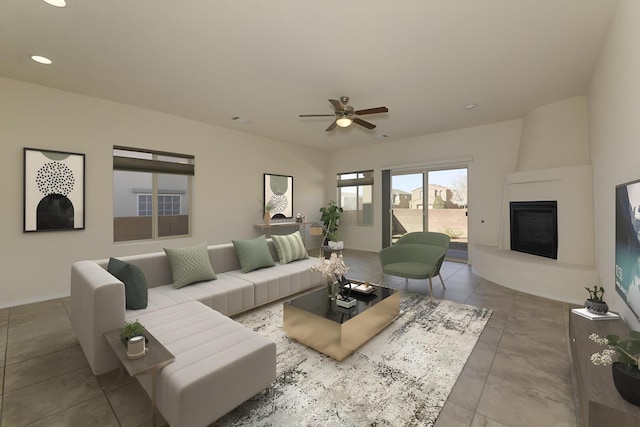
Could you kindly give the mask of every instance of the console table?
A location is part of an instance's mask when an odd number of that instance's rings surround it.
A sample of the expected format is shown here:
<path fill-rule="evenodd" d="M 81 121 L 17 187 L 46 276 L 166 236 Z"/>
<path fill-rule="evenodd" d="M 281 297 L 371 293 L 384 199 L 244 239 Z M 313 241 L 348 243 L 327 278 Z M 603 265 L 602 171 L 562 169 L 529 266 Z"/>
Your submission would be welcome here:
<path fill-rule="evenodd" d="M 285 227 L 296 227 L 301 233 L 302 239 L 306 247 L 306 225 L 311 224 L 313 222 L 305 221 L 301 222 L 291 221 L 286 222 L 272 222 L 269 224 L 261 223 L 263 224 L 256 224 L 253 226 L 261 230 L 266 231 L 267 237 L 270 237 L 272 233 L 272 230 Z"/>
<path fill-rule="evenodd" d="M 620 427 L 640 427 L 640 408 L 624 400 L 619 394 L 614 385 L 610 366 L 596 366 L 591 362 L 590 358 L 593 353 L 601 351 L 606 348 L 590 340 L 589 335 L 595 333 L 604 338 L 610 334 L 615 334 L 621 337 L 626 337 L 629 330 L 622 320 L 590 320 L 570 312 L 569 333 L 573 372 L 577 389 L 576 396 L 579 400 L 580 411 L 578 415 L 582 422 L 583 427 L 613 426 Z"/>

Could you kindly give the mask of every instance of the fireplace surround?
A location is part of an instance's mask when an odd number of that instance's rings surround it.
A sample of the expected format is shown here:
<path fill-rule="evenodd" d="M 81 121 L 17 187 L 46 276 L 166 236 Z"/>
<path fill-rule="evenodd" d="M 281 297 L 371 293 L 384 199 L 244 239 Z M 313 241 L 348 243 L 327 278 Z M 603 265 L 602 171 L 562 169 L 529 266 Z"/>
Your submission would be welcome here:
<path fill-rule="evenodd" d="M 549 258 L 557 260 L 558 248 L 557 201 L 512 201 L 510 204 L 510 226 L 511 250 Z"/>

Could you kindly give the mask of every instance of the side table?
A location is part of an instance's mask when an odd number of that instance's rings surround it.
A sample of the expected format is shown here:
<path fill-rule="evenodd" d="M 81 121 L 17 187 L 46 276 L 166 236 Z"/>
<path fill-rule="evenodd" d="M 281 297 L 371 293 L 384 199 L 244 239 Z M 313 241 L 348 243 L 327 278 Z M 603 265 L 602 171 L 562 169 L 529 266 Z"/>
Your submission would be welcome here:
<path fill-rule="evenodd" d="M 148 340 L 146 345 L 147 349 L 145 356 L 137 359 L 128 359 L 127 354 L 127 347 L 120 337 L 120 329 L 116 329 L 103 334 L 110 346 L 114 351 L 121 363 L 121 373 L 123 367 L 131 377 L 147 374 L 151 376 L 152 389 L 151 404 L 151 418 L 152 426 L 155 426 L 155 414 L 157 394 L 157 377 L 160 370 L 167 365 L 175 360 L 174 355 L 170 352 L 148 331 L 144 332 Z"/>

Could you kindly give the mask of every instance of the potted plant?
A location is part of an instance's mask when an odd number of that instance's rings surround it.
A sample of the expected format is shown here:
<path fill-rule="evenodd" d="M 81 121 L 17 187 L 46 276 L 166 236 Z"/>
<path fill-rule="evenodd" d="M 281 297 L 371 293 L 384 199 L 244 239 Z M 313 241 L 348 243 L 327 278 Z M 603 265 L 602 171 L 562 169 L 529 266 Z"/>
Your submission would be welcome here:
<path fill-rule="evenodd" d="M 120 338 L 126 343 L 131 338 L 136 336 L 145 336 L 145 342 L 148 340 L 145 335 L 145 327 L 140 323 L 137 320 L 133 322 L 126 322 L 120 333 Z"/>
<path fill-rule="evenodd" d="M 263 207 L 263 218 L 264 224 L 269 225 L 271 222 L 271 213 L 275 207 L 274 202 L 270 200 L 265 203 L 265 202 L 262 203 Z"/>
<path fill-rule="evenodd" d="M 605 338 L 600 337 L 594 333 L 589 338 L 593 341 L 599 344 L 608 346 L 609 348 L 602 351 L 591 356 L 591 360 L 594 365 L 612 365 L 612 373 L 615 386 L 618 391 L 623 398 L 633 404 L 640 406 L 640 370 L 638 366 L 640 359 L 640 331 L 631 330 L 627 339 L 621 339 L 616 335 L 609 335 Z M 613 361 L 613 355 L 617 355 L 617 361 Z"/>
<path fill-rule="evenodd" d="M 321 216 L 321 220 L 324 226 L 325 234 L 325 240 L 330 241 L 335 241 L 337 229 L 338 229 L 338 224 L 343 208 L 337 205 L 335 201 L 330 200 L 328 205 L 320 208 Z"/>
<path fill-rule="evenodd" d="M 586 287 L 585 288 L 589 293 L 589 298 L 585 302 L 585 307 L 588 311 L 593 313 L 602 315 L 608 313 L 608 307 L 607 303 L 603 301 L 603 296 L 605 291 L 602 286 L 598 288 L 598 286 L 594 284 L 593 289 Z"/>

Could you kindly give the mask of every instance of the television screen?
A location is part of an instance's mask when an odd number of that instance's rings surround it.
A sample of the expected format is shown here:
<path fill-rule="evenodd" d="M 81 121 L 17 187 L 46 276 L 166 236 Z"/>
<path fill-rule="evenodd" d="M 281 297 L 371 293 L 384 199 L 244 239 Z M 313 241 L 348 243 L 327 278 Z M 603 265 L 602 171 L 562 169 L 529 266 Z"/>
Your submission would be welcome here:
<path fill-rule="evenodd" d="M 640 180 L 616 186 L 616 227 L 615 250 L 615 283 L 616 291 L 638 318 L 640 314 Z"/>

